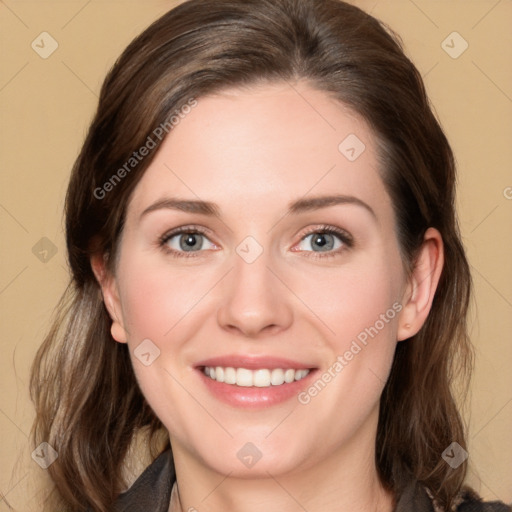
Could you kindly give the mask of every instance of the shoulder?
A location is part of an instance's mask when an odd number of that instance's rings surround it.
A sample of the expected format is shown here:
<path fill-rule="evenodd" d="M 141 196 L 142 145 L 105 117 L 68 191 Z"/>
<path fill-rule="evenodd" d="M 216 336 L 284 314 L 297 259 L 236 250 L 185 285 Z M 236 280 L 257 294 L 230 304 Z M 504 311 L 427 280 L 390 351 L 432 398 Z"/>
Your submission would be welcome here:
<path fill-rule="evenodd" d="M 469 488 L 463 488 L 452 508 L 448 510 L 438 505 L 431 492 L 427 489 L 419 482 L 412 480 L 403 490 L 399 498 L 394 512 L 512 512 L 512 507 L 501 502 L 496 501 L 490 502 L 484 502 L 474 491 Z"/>
<path fill-rule="evenodd" d="M 485 502 L 472 489 L 465 487 L 460 493 L 454 505 L 451 510 L 451 512 L 512 512 L 512 508 L 504 503 L 499 501 Z M 443 508 L 436 506 L 435 500 L 432 500 L 435 512 L 446 512 Z"/>
<path fill-rule="evenodd" d="M 466 489 L 461 492 L 460 502 L 455 510 L 458 512 L 512 512 L 512 507 L 502 502 L 497 501 L 485 502 L 474 492 L 470 489 Z"/>

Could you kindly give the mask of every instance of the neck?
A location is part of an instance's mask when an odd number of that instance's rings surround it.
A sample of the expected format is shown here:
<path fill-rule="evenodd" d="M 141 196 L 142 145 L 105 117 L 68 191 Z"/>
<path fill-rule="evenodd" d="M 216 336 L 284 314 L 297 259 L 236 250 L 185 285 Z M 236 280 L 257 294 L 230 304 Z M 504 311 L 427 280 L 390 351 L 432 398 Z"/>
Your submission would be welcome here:
<path fill-rule="evenodd" d="M 384 488 L 378 476 L 375 460 L 374 440 L 375 432 L 373 432 L 373 442 L 362 444 L 360 439 L 330 454 L 319 464 L 291 473 L 273 475 L 271 470 L 263 472 L 253 479 L 223 475 L 206 467 L 188 453 L 173 445 L 173 449 L 177 478 L 177 490 L 175 504 L 170 507 L 169 512 L 182 512 L 186 511 L 217 512 L 227 510 L 249 512 L 268 512 L 268 510 L 279 510 L 283 512 L 296 512 L 301 509 L 310 512 L 318 512 L 327 510 L 339 512 L 392 512 L 395 504 L 393 494 Z"/>

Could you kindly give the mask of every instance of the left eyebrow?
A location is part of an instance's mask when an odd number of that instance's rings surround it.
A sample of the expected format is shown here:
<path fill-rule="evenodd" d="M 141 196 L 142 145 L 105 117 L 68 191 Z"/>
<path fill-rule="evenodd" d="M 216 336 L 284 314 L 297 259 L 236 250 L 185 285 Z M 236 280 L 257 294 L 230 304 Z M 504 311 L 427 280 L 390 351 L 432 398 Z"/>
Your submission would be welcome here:
<path fill-rule="evenodd" d="M 357 197 L 344 195 L 332 195 L 330 196 L 320 196 L 309 198 L 303 198 L 289 204 L 288 209 L 288 213 L 293 214 L 298 214 L 307 211 L 315 210 L 337 205 L 352 204 L 365 208 L 375 219 L 378 219 L 373 209 L 366 203 Z"/>

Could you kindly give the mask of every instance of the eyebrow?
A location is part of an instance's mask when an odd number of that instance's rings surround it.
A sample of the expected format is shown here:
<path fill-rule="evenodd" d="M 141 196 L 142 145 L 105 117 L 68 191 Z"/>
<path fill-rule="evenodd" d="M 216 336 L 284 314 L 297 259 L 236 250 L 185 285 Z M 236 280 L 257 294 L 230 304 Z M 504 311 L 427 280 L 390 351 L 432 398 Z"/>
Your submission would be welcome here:
<path fill-rule="evenodd" d="M 215 203 L 199 200 L 183 200 L 175 198 L 165 198 L 155 202 L 144 210 L 141 215 L 141 218 L 151 212 L 163 209 L 169 209 L 211 216 L 219 216 L 220 211 L 218 207 Z"/>
<path fill-rule="evenodd" d="M 344 195 L 332 195 L 328 196 L 320 196 L 309 198 L 303 198 L 293 202 L 289 205 L 288 214 L 295 214 L 337 205 L 350 204 L 359 206 L 365 209 L 376 219 L 376 215 L 374 211 L 367 203 L 356 197 Z"/>
<path fill-rule="evenodd" d="M 299 214 L 307 211 L 311 211 L 337 205 L 351 204 L 365 208 L 376 220 L 376 215 L 373 209 L 366 203 L 357 197 L 345 195 L 330 195 L 328 196 L 320 196 L 309 198 L 303 198 L 289 203 L 287 214 Z M 220 208 L 214 203 L 201 200 L 184 200 L 176 198 L 165 198 L 155 202 L 144 210 L 141 215 L 141 218 L 151 212 L 163 209 L 168 209 L 211 216 L 220 216 Z"/>

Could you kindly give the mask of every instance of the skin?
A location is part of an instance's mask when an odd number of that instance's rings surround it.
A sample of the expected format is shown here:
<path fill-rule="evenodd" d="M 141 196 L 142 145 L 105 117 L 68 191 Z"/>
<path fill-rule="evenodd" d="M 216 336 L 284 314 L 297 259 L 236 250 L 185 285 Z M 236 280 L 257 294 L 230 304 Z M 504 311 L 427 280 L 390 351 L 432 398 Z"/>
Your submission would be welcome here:
<path fill-rule="evenodd" d="M 282 83 L 227 91 L 198 99 L 198 106 L 170 133 L 137 186 L 129 204 L 114 276 L 107 273 L 100 254 L 91 259 L 111 317 L 113 339 L 129 345 L 136 375 L 144 395 L 169 432 L 174 455 L 181 510 L 213 511 L 230 510 L 249 512 L 275 510 L 392 511 L 395 499 L 380 483 L 374 460 L 379 400 L 392 363 L 395 345 L 417 333 L 428 315 L 443 263 L 442 239 L 436 230 L 428 229 L 412 275 L 406 275 L 399 250 L 391 201 L 382 183 L 372 131 L 361 118 L 306 83 Z M 326 386 L 304 406 L 295 397 L 282 404 L 258 410 L 236 408 L 218 400 L 208 391 L 194 365 L 202 359 L 229 354 L 265 355 L 292 358 L 326 372 L 362 331 L 373 325 L 396 302 L 402 308 Z M 179 249 L 179 235 L 162 246 L 159 239 L 173 228 L 192 224 L 209 230 L 202 249 L 192 257 L 173 257 L 165 247 Z M 373 210 L 350 202 L 286 215 L 288 204 L 299 199 L 337 194 L 355 197 Z M 211 216 L 162 207 L 143 214 L 148 207 L 168 197 L 212 202 L 218 206 L 218 215 Z M 311 244 L 310 233 L 321 233 L 324 225 L 345 229 L 353 239 L 353 246 L 337 241 L 330 257 Z M 352 163 L 337 148 L 348 134 L 355 134 L 367 147 Z M 147 367 L 132 354 L 143 339 L 151 339 L 161 355 Z M 254 238 L 264 250 L 250 265 L 235 250 L 248 235 Z M 235 454 L 248 442 L 254 443 L 263 456 L 251 469 L 244 466 Z"/>

